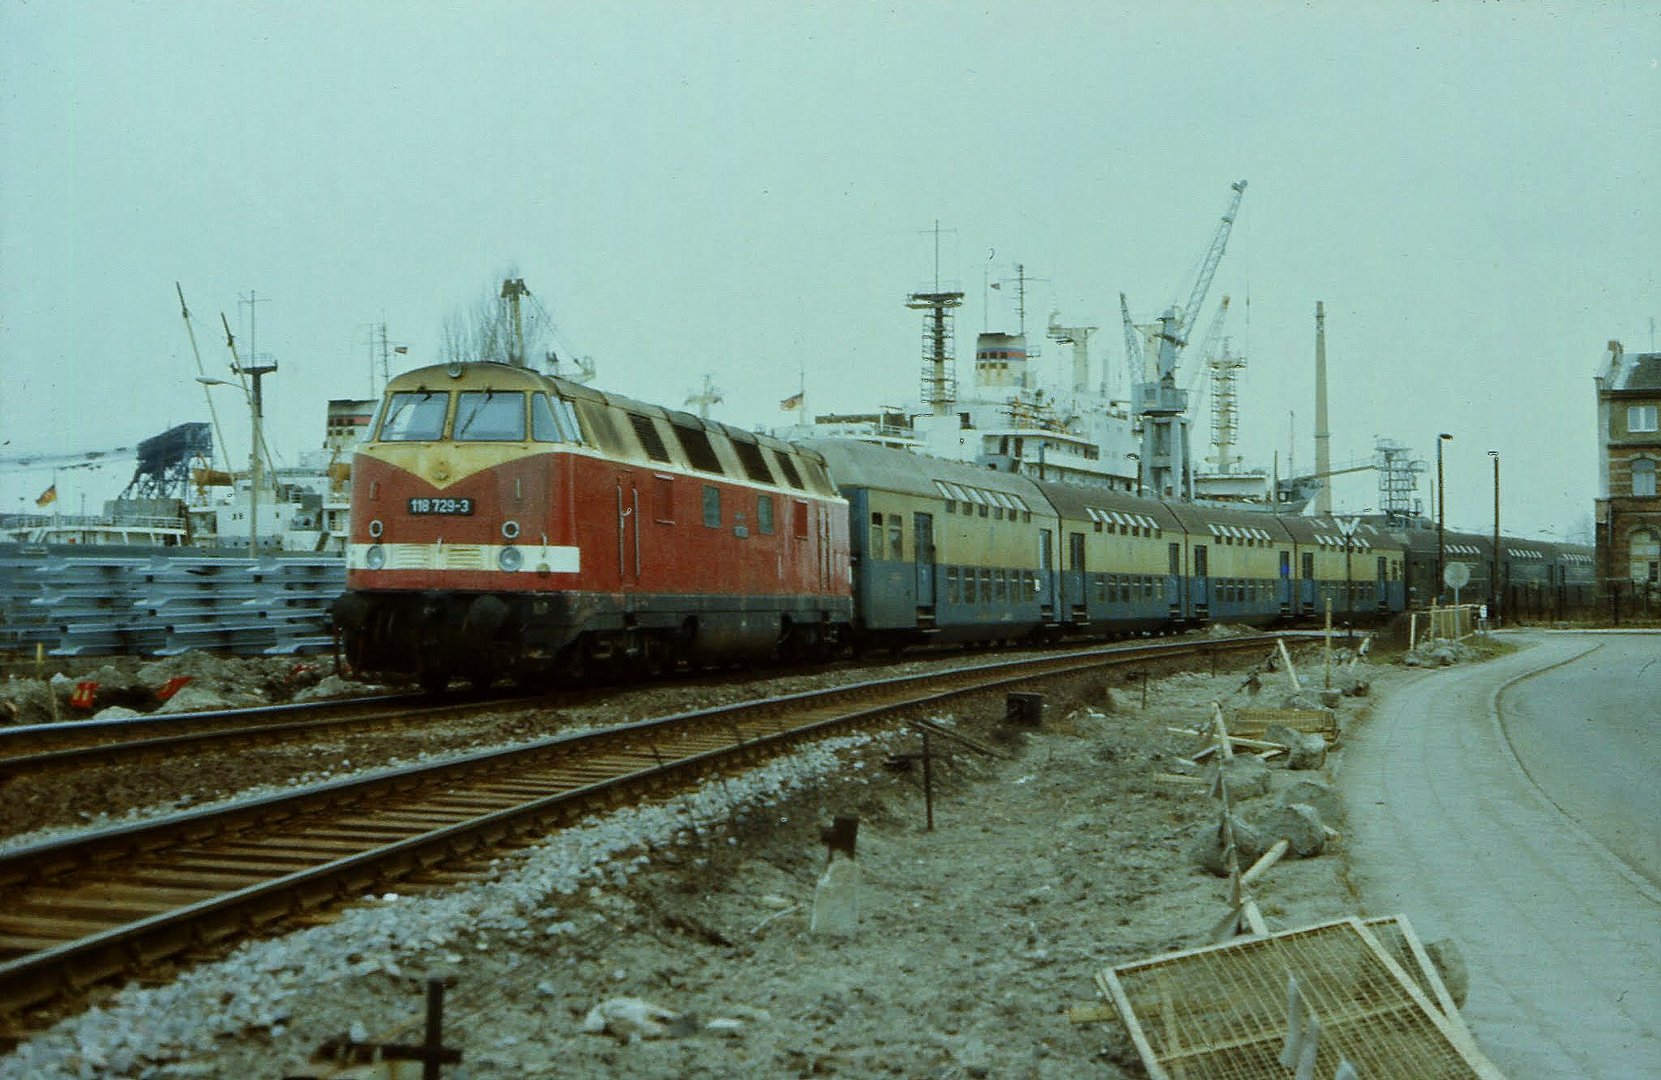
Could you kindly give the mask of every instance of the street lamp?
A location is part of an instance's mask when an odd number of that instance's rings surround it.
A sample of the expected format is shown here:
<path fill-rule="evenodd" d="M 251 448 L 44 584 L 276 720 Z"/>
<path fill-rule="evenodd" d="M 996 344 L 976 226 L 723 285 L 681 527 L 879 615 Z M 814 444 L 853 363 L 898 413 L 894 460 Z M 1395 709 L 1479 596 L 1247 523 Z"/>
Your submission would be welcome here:
<path fill-rule="evenodd" d="M 1136 463 L 1137 480 L 1136 493 L 1139 498 L 1143 493 L 1143 481 L 1141 469 L 1141 457 L 1139 453 L 1133 451 L 1126 453 L 1126 457 Z"/>
<path fill-rule="evenodd" d="M 1436 565 L 1436 580 L 1433 584 L 1435 595 L 1440 599 L 1445 569 L 1445 500 L 1443 450 L 1443 443 L 1452 440 L 1453 435 L 1449 433 L 1440 433 L 1437 443 L 1437 515 L 1438 555 Z"/>
<path fill-rule="evenodd" d="M 262 454 L 262 413 L 261 376 L 277 370 L 275 363 L 260 366 L 257 362 L 253 365 L 234 368 L 237 373 L 249 376 L 251 380 L 250 387 L 199 375 L 196 380 L 205 386 L 229 386 L 243 390 L 250 408 L 251 426 L 249 534 L 250 557 L 258 555 L 258 510 L 259 490 L 263 483 Z"/>
<path fill-rule="evenodd" d="M 1493 460 L 1493 535 L 1492 539 L 1493 555 L 1490 576 L 1490 625 L 1497 626 L 1499 622 L 1499 600 L 1501 593 L 1499 576 L 1500 558 L 1500 453 L 1495 450 L 1488 450 L 1488 454 Z"/>

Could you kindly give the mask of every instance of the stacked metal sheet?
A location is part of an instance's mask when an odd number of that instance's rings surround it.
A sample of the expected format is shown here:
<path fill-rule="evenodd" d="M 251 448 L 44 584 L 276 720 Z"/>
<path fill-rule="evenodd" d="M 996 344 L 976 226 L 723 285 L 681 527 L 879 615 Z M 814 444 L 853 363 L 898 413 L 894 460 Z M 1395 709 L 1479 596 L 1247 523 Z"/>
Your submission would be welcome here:
<path fill-rule="evenodd" d="M 170 655 L 198 648 L 239 655 L 284 654 L 323 650 L 331 645 L 327 606 L 344 588 L 345 565 L 340 556 L 284 553 L 255 558 L 187 549 L 105 548 L 0 544 L 0 650 L 28 650 L 40 642 L 53 655 Z"/>

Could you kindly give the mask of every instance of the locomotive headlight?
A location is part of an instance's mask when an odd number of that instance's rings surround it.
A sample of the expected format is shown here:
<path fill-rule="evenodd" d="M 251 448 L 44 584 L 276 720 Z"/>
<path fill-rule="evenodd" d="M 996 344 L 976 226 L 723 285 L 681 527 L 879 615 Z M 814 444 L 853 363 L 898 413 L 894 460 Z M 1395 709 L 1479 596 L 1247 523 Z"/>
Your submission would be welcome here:
<path fill-rule="evenodd" d="M 379 570 L 384 567 L 386 560 L 386 554 L 382 545 L 376 544 L 369 547 L 365 555 L 365 566 L 371 570 Z"/>
<path fill-rule="evenodd" d="M 520 550 L 515 547 L 507 546 L 502 549 L 498 557 L 498 563 L 501 570 L 509 572 L 517 571 L 523 563 L 523 556 Z"/>

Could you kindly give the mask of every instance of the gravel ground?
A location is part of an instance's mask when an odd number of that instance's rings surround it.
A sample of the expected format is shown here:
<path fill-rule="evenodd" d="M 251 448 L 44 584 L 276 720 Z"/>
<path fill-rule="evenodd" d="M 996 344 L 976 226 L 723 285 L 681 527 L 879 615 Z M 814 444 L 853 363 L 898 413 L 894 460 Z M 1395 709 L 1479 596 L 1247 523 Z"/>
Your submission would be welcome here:
<path fill-rule="evenodd" d="M 1142 1070 L 1119 1024 L 1069 1025 L 1064 1008 L 1096 999 L 1091 977 L 1101 967 L 1197 943 L 1224 912 L 1226 882 L 1194 867 L 1186 849 L 1216 818 L 1202 789 L 1154 781 L 1199 744 L 1164 730 L 1206 720 L 1211 700 L 1246 705 L 1241 672 L 1212 676 L 1184 673 L 1151 682 L 1145 711 L 1140 690 L 1101 674 L 1050 685 L 1045 726 L 1029 733 L 1003 728 L 1001 699 L 938 718 L 1013 755 L 993 760 L 937 737 L 936 830 L 925 832 L 919 776 L 883 768 L 888 755 L 918 749 L 914 732 L 853 737 L 664 804 L 612 814 L 493 863 L 486 880 L 422 893 L 368 897 L 331 923 L 250 945 L 158 985 L 128 987 L 26 1044 L 0 1062 L 0 1078 L 328 1074 L 305 1063 L 314 1048 L 333 1035 L 412 1041 L 427 975 L 452 978 L 445 1036 L 465 1057 L 448 1077 L 1142 1076 Z M 1260 903 L 1273 926 L 1300 925 L 1356 911 L 1340 856 L 1281 862 L 1260 886 Z M 812 935 L 808 916 L 826 856 L 817 835 L 834 814 L 859 814 L 860 929 L 851 939 Z M 670 1037 L 630 1039 L 583 1031 L 591 1008 L 612 998 L 637 998 L 681 1016 Z M 665 710 L 654 695 L 720 696 L 725 690 L 656 689 L 611 705 L 611 719 Z M 1252 705 L 1280 705 L 1286 696 L 1280 676 L 1266 673 Z M 1340 710 L 1345 726 L 1363 721 L 1369 697 L 1344 697 Z M 1248 819 L 1273 807 L 1273 793 L 1238 805 Z M 1394 673 L 1362 666 L 1377 690 L 1387 687 Z M 1312 774 L 1270 771 L 1275 789 Z"/>

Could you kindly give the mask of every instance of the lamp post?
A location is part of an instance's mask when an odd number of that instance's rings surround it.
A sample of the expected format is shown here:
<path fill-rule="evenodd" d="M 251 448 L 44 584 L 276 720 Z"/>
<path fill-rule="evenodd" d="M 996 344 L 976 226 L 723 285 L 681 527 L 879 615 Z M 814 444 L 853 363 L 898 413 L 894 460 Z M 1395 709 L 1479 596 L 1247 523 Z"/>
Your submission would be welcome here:
<path fill-rule="evenodd" d="M 1136 493 L 1139 498 L 1143 493 L 1143 482 L 1141 468 L 1141 458 L 1139 453 L 1133 451 L 1126 453 L 1126 457 L 1136 463 L 1137 480 L 1136 485 Z"/>
<path fill-rule="evenodd" d="M 234 369 L 240 374 L 249 376 L 251 381 L 248 387 L 222 380 L 199 376 L 196 381 L 206 386 L 229 386 L 243 389 L 250 408 L 251 418 L 250 484 L 249 495 L 249 543 L 251 556 L 258 555 L 258 511 L 259 491 L 263 483 L 262 453 L 262 406 L 261 377 L 276 370 L 275 362 L 264 366 L 256 361 L 252 366 L 242 366 Z"/>
<path fill-rule="evenodd" d="M 1437 535 L 1438 539 L 1436 569 L 1436 580 L 1433 584 L 1434 595 L 1440 599 L 1445 569 L 1445 498 L 1443 452 L 1443 443 L 1452 439 L 1453 435 L 1449 433 L 1442 433 L 1438 435 L 1437 448 Z"/>
<path fill-rule="evenodd" d="M 1500 559 L 1500 453 L 1495 450 L 1487 451 L 1493 462 L 1493 534 L 1492 538 L 1493 556 L 1490 575 L 1490 625 L 1499 626 L 1499 601 L 1501 594 L 1501 588 L 1499 575 Z"/>

